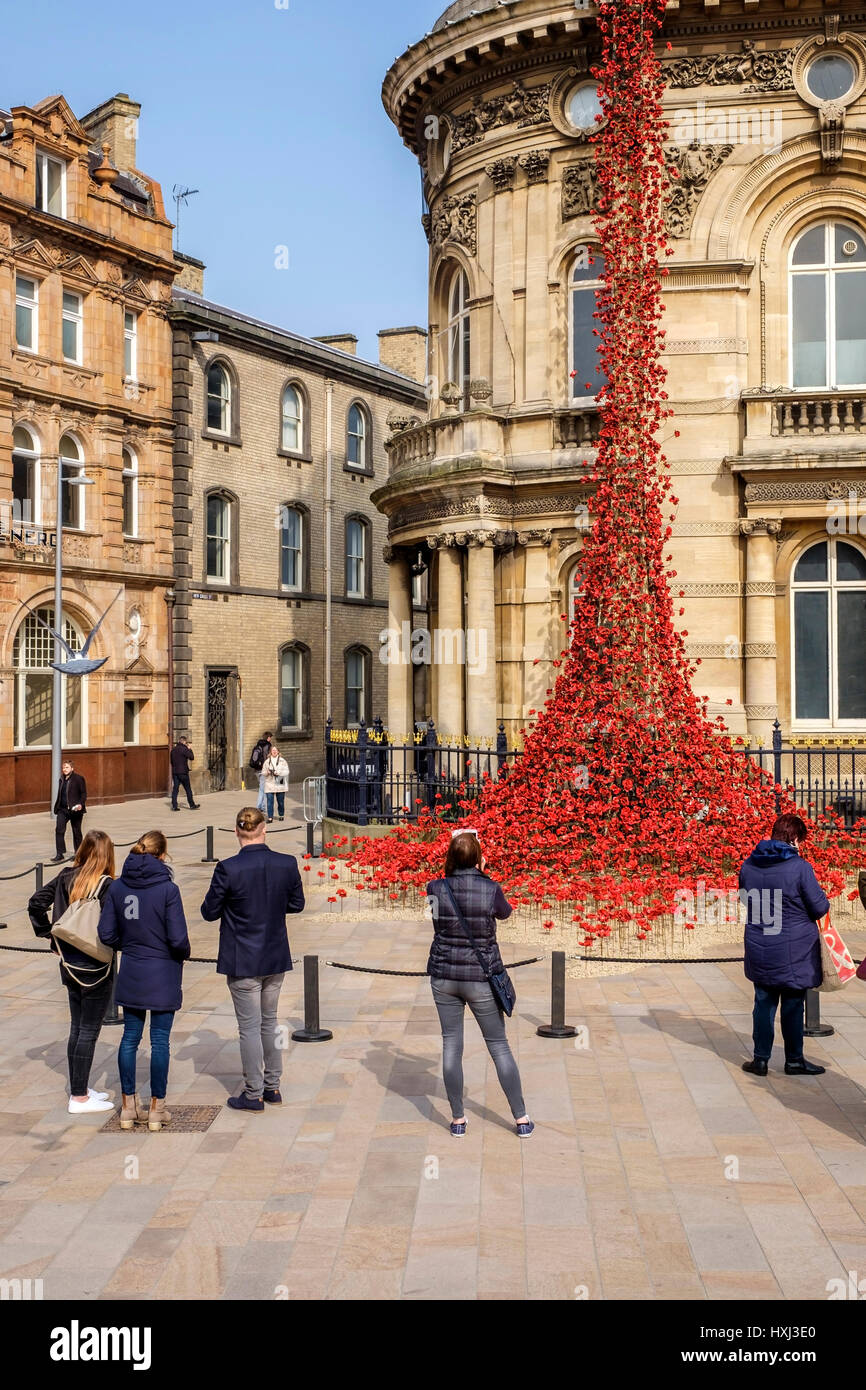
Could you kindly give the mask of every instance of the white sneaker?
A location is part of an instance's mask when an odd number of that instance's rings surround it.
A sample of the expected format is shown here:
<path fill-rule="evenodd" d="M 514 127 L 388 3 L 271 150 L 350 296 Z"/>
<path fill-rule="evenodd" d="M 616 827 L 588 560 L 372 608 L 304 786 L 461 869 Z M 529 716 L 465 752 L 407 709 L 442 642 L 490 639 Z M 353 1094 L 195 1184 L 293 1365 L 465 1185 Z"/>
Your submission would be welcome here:
<path fill-rule="evenodd" d="M 95 1090 L 88 1088 L 88 1098 L 99 1101 L 105 1101 L 109 1099 L 109 1093 Z"/>
<path fill-rule="evenodd" d="M 115 1107 L 112 1102 L 107 1100 L 99 1100 L 89 1095 L 86 1102 L 79 1102 L 70 1097 L 68 1105 L 68 1113 L 73 1115 L 113 1111 Z"/>

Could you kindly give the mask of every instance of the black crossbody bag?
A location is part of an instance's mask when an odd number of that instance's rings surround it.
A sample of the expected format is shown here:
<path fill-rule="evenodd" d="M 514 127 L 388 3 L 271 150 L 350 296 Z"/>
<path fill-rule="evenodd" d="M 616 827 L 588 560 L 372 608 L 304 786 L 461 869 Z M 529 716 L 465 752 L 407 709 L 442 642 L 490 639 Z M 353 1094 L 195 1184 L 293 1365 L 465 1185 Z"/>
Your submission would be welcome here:
<path fill-rule="evenodd" d="M 496 1003 L 507 1017 L 511 1017 L 516 1003 L 516 993 L 507 971 L 503 967 L 502 971 L 492 972 L 488 970 L 448 881 L 444 878 L 443 882 L 451 903 L 462 929 L 467 937 L 481 969 L 491 988 Z"/>

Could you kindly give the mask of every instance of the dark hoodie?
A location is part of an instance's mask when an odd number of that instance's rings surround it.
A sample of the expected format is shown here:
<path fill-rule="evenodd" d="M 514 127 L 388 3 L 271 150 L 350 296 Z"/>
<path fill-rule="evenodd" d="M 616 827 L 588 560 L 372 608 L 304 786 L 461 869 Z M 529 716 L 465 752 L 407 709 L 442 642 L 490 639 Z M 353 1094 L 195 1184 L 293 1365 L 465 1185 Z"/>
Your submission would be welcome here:
<path fill-rule="evenodd" d="M 116 1003 L 126 1007 L 163 1012 L 180 1010 L 182 1003 L 182 962 L 190 956 L 190 946 L 180 892 L 174 883 L 168 865 L 151 855 L 129 854 L 121 875 L 111 886 L 106 897 L 99 925 L 99 936 L 103 942 L 122 952 L 116 988 Z"/>
<path fill-rule="evenodd" d="M 739 879 L 741 895 L 747 901 L 748 915 L 745 936 L 745 971 L 747 979 L 762 986 L 803 990 L 819 986 L 823 979 L 819 938 L 816 924 L 829 910 L 829 901 L 820 886 L 811 865 L 802 858 L 794 847 L 784 842 L 767 839 L 761 841 L 741 868 Z"/>

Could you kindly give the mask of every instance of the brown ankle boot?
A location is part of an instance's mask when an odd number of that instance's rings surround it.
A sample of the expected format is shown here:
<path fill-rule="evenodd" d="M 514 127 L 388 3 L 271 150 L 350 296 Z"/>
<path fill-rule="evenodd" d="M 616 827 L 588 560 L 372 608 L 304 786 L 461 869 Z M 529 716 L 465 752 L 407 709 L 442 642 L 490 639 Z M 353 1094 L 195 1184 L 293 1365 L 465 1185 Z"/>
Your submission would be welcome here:
<path fill-rule="evenodd" d="M 132 1130 L 136 1122 L 145 1123 L 148 1119 L 148 1113 L 137 1094 L 130 1096 L 123 1094 L 122 1099 L 122 1107 L 120 1117 L 120 1125 L 123 1130 Z"/>
<path fill-rule="evenodd" d="M 152 1132 L 159 1132 L 164 1124 L 168 1124 L 171 1120 L 171 1113 L 166 1110 L 164 1099 L 152 1098 L 148 1118 L 148 1129 Z"/>

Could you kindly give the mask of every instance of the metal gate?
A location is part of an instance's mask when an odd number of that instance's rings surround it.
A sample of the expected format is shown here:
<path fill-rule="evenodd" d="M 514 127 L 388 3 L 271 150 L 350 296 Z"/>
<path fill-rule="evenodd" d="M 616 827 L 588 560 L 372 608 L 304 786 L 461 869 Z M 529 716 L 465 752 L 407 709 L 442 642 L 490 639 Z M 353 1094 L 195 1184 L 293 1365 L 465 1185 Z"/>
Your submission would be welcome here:
<path fill-rule="evenodd" d="M 218 792 L 226 789 L 228 739 L 227 732 L 229 675 L 225 672 L 209 672 L 208 677 L 207 700 L 207 762 L 212 791 Z"/>

